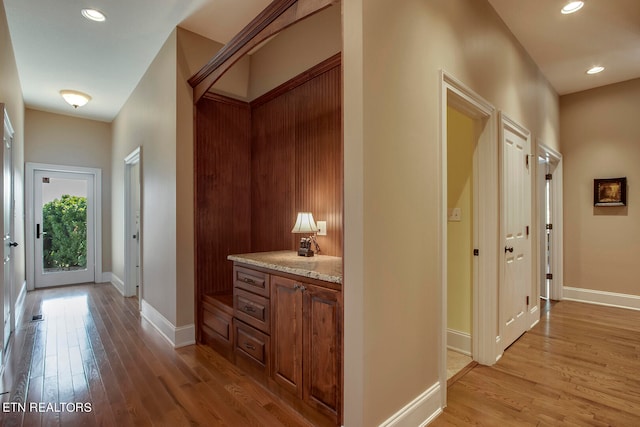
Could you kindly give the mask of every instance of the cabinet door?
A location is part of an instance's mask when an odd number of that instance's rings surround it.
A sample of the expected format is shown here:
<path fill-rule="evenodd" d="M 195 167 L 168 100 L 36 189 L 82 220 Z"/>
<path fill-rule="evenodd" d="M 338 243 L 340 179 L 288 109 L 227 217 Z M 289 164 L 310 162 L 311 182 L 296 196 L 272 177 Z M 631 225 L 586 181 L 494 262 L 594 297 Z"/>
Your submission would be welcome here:
<path fill-rule="evenodd" d="M 302 305 L 303 301 L 300 283 L 296 281 L 273 275 L 271 279 L 271 294 L 272 320 L 271 325 L 272 359 L 272 378 L 280 385 L 302 399 L 302 364 L 303 327 Z"/>
<path fill-rule="evenodd" d="M 331 289 L 305 284 L 304 297 L 304 392 L 303 397 L 306 402 L 320 411 L 336 416 L 340 411 L 342 403 L 342 309 L 341 292 Z"/>

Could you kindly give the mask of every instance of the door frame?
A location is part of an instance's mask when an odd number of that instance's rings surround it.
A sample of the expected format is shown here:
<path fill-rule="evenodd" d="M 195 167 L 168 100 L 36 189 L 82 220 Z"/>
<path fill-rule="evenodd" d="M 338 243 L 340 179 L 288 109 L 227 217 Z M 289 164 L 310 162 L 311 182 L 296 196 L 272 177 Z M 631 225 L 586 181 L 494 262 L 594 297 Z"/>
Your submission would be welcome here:
<path fill-rule="evenodd" d="M 472 297 L 472 359 L 484 365 L 493 365 L 501 354 L 496 344 L 498 315 L 498 303 L 496 297 L 498 290 L 498 210 L 499 206 L 498 193 L 498 154 L 496 140 L 496 109 L 487 101 L 445 70 L 440 71 L 440 180 L 441 184 L 438 237 L 440 252 L 439 278 L 441 285 L 441 318 L 440 337 L 441 351 L 439 357 L 442 398 L 442 407 L 446 406 L 447 322 L 447 240 L 446 233 L 448 222 L 447 205 L 447 107 L 451 106 L 472 118 L 486 121 L 485 127 L 479 136 L 474 160 L 474 248 L 480 249 L 479 257 L 474 257 L 474 283 Z M 483 197 L 475 197 L 480 191 Z"/>
<path fill-rule="evenodd" d="M 553 278 L 551 282 L 549 298 L 558 301 L 563 299 L 563 167 L 562 154 L 538 141 L 537 148 L 537 156 L 544 157 L 555 167 L 551 173 L 553 177 L 551 181 L 551 195 L 553 230 L 551 271 Z M 543 194 L 538 190 L 537 205 L 537 213 L 540 214 L 544 206 Z M 540 247 L 545 244 L 543 240 L 542 229 L 538 234 L 538 249 L 537 253 L 540 253 Z M 546 177 L 542 176 L 537 178 L 537 182 L 538 186 L 543 185 Z M 544 259 L 540 259 L 538 263 L 538 271 L 540 271 Z M 539 284 L 542 278 L 538 278 Z"/>
<path fill-rule="evenodd" d="M 95 202 L 94 211 L 94 282 L 97 283 L 103 282 L 102 261 L 102 196 L 101 169 L 75 166 L 56 165 L 50 164 L 28 162 L 25 166 L 25 217 L 26 277 L 28 290 L 35 290 L 35 235 L 34 212 L 35 197 L 34 184 L 34 176 L 37 171 L 54 172 L 81 173 L 80 174 L 93 175 L 94 188 L 93 189 Z"/>
<path fill-rule="evenodd" d="M 16 301 L 17 303 L 15 288 L 15 263 L 14 248 L 10 248 L 10 261 L 8 265 L 10 278 L 9 283 L 3 283 L 2 296 L 3 326 L 0 335 L 2 338 L 0 348 L 0 374 L 2 374 L 6 361 L 6 351 L 9 345 L 9 339 L 16 326 Z M 3 128 L 2 135 L 10 141 L 9 146 L 10 157 L 9 162 L 11 180 L 10 185 L 9 218 L 9 235 L 8 242 L 4 241 L 4 228 L 3 231 L 3 243 L 6 243 L 13 242 L 15 237 L 15 181 L 14 154 L 13 154 L 15 131 L 11 123 L 5 104 L 0 103 L 0 108 L 3 112 Z M 4 306 L 7 302 L 3 298 L 8 295 L 9 314 L 8 312 L 9 319 L 4 319 Z M 4 324 L 9 321 L 9 336 L 4 336 Z M 2 187 L 4 193 L 4 173 L 1 180 L 3 180 Z M 4 213 L 4 202 L 5 198 L 3 193 L 3 211 Z M 5 277 L 4 269 L 0 277 Z M 5 136 L 5 130 L 9 132 Z M 5 340 L 7 344 L 5 347 Z"/>
<path fill-rule="evenodd" d="M 125 259 L 124 296 L 128 297 L 136 295 L 135 283 L 137 278 L 139 285 L 139 295 L 138 293 L 139 304 L 141 304 L 143 287 L 142 278 L 142 234 L 141 232 L 137 243 L 131 238 L 134 227 L 135 219 L 135 215 L 132 198 L 133 196 L 130 184 L 132 176 L 132 166 L 139 164 L 138 175 L 138 182 L 140 186 L 140 199 L 142 199 L 141 173 L 142 161 L 142 152 L 141 147 L 138 147 L 124 158 L 124 216 L 125 220 L 124 227 L 124 261 Z M 132 263 L 133 257 L 138 249 L 138 244 L 140 247 L 140 267 L 137 273 Z M 140 231 L 142 229 L 142 206 L 140 206 Z M 139 277 L 135 277 L 138 272 Z"/>

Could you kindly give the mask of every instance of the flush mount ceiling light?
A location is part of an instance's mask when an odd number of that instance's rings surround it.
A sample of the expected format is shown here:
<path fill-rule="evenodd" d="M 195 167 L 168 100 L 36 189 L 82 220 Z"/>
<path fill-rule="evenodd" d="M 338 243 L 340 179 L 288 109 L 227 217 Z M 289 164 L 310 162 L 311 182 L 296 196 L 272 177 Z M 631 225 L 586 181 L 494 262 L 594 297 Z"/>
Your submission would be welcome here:
<path fill-rule="evenodd" d="M 91 96 L 81 92 L 73 90 L 61 90 L 60 93 L 61 95 L 68 104 L 76 108 L 83 106 L 92 99 Z"/>
<path fill-rule="evenodd" d="M 584 1 L 572 1 L 568 3 L 561 9 L 561 14 L 570 14 L 576 12 L 581 9 L 584 5 Z"/>
<path fill-rule="evenodd" d="M 586 73 L 591 75 L 600 73 L 600 72 L 604 71 L 605 68 L 602 66 L 595 66 L 586 71 Z"/>
<path fill-rule="evenodd" d="M 106 15 L 102 12 L 96 9 L 86 8 L 87 9 L 82 9 L 81 12 L 82 16 L 89 20 L 90 20 L 98 22 L 104 22 L 106 19 Z"/>

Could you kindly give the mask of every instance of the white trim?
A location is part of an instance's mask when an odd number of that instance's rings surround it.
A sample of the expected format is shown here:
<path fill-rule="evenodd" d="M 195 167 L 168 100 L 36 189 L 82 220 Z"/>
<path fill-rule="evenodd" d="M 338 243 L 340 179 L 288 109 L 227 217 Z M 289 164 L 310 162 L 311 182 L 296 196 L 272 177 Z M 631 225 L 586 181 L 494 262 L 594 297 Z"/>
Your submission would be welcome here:
<path fill-rule="evenodd" d="M 384 422 L 380 424 L 380 427 L 418 426 L 422 427 L 427 425 L 443 412 L 440 404 L 442 387 L 439 382 L 434 384 L 397 412 Z"/>
<path fill-rule="evenodd" d="M 27 292 L 27 283 L 25 279 L 22 285 L 18 294 L 14 308 L 15 317 L 14 318 L 15 322 L 14 323 L 14 329 L 18 328 L 22 318 L 23 312 L 24 314 L 26 296 Z"/>
<path fill-rule="evenodd" d="M 146 320 L 175 348 L 183 347 L 189 345 L 195 344 L 195 325 L 193 324 L 180 327 L 176 327 L 158 311 L 142 298 L 141 303 L 141 316 Z"/>
<path fill-rule="evenodd" d="M 471 335 L 468 333 L 455 330 L 451 329 L 447 329 L 447 348 L 449 349 L 468 356 L 472 356 L 472 342 Z"/>
<path fill-rule="evenodd" d="M 35 234 L 33 205 L 34 203 L 34 175 L 36 171 L 45 171 L 79 173 L 94 175 L 94 225 L 95 229 L 94 236 L 94 281 L 99 283 L 102 278 L 102 175 L 101 169 L 72 166 L 54 165 L 50 164 L 27 162 L 25 166 L 25 236 L 26 258 L 26 272 L 27 290 L 35 290 L 35 257 L 34 238 Z"/>
<path fill-rule="evenodd" d="M 142 270 L 142 258 L 140 261 L 140 269 L 136 270 L 132 265 L 133 252 L 137 250 L 138 245 L 142 246 L 142 231 L 137 238 L 141 241 L 136 242 L 132 239 L 133 231 L 133 225 L 135 219 L 132 215 L 132 201 L 131 188 L 130 184 L 131 180 L 131 167 L 136 164 L 141 164 L 141 147 L 136 147 L 124 160 L 124 238 L 124 257 L 125 263 L 124 267 L 125 271 L 124 274 L 123 291 L 125 296 L 133 296 L 137 294 L 142 302 L 142 277 L 136 278 L 135 273 Z M 142 230 L 142 212 L 140 212 L 140 219 L 141 223 L 140 230 Z M 140 288 L 136 291 L 136 279 L 139 283 Z M 137 177 L 140 184 L 140 174 L 140 170 Z"/>
<path fill-rule="evenodd" d="M 561 300 L 563 296 L 563 162 L 562 155 L 558 152 L 539 141 L 538 144 L 537 154 L 548 158 L 553 167 L 551 185 L 553 232 L 551 270 L 553 277 L 551 284 L 549 297 L 553 300 Z M 538 241 L 539 245 L 544 245 L 545 242 Z M 539 231 L 538 235 L 540 240 L 541 233 Z M 544 203 L 538 199 L 538 203 Z M 540 213 L 540 207 L 536 211 Z M 539 278 L 539 283 L 543 278 Z M 541 179 L 538 179 L 538 185 Z M 545 262 L 540 260 L 539 263 Z"/>
<path fill-rule="evenodd" d="M 581 288 L 569 287 L 565 286 L 563 299 L 566 300 L 586 303 L 614 307 L 635 310 L 640 310 L 640 296 L 628 294 L 615 293 L 611 292 Z"/>
<path fill-rule="evenodd" d="M 492 365 L 500 354 L 495 343 L 498 307 L 496 302 L 498 275 L 498 222 L 498 192 L 489 190 L 498 188 L 498 156 L 496 140 L 496 109 L 489 102 L 444 70 L 440 71 L 441 94 L 440 107 L 440 208 L 438 214 L 438 236 L 440 257 L 439 278 L 441 285 L 441 319 L 440 340 L 441 350 L 439 355 L 440 371 L 440 383 L 446 384 L 447 314 L 447 241 L 446 237 L 447 219 L 447 107 L 451 106 L 477 121 L 483 121 L 484 127 L 480 134 L 474 160 L 474 248 L 480 249 L 480 257 L 474 257 L 473 309 L 471 354 L 474 360 L 487 365 Z M 446 406 L 446 387 L 439 393 L 442 397 L 442 407 Z"/>
<path fill-rule="evenodd" d="M 108 275 L 109 279 L 105 278 L 104 282 L 108 282 L 111 283 L 122 296 L 125 296 L 124 286 L 124 282 L 115 274 L 111 272 L 110 273 L 106 273 L 102 276 Z"/>

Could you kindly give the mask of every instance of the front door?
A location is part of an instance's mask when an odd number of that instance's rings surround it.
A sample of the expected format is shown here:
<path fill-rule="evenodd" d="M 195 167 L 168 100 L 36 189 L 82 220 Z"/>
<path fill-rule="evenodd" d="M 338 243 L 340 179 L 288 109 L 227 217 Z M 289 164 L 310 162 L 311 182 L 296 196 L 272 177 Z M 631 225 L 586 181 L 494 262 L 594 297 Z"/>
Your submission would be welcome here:
<path fill-rule="evenodd" d="M 35 287 L 38 288 L 88 282 L 94 282 L 94 175 L 82 173 L 36 170 L 34 174 L 35 266 Z"/>
<path fill-rule="evenodd" d="M 503 116 L 502 143 L 502 235 L 504 254 L 502 266 L 503 271 L 500 289 L 500 305 L 502 328 L 503 348 L 508 347 L 529 328 L 527 312 L 530 303 L 537 303 L 529 298 L 532 277 L 531 270 L 531 232 L 530 228 L 531 208 L 531 176 L 529 132 Z"/>

